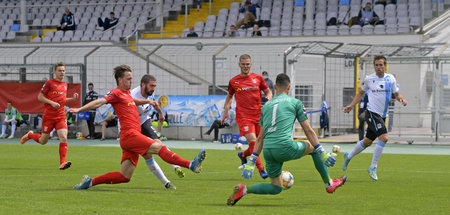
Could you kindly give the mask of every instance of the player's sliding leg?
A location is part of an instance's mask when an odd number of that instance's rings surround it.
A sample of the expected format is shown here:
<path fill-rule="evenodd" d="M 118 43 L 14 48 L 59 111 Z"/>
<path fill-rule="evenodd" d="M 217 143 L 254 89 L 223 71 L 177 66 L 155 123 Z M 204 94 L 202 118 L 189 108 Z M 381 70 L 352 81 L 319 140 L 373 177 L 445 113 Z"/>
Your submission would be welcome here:
<path fill-rule="evenodd" d="M 188 168 L 194 172 L 198 174 L 201 170 L 201 165 L 206 156 L 206 152 L 205 150 L 201 150 L 199 154 L 191 161 L 185 160 L 173 152 L 169 150 L 168 149 L 167 147 L 162 144 L 160 140 L 156 140 L 150 147 L 147 153 L 151 153 L 153 154 L 157 152 L 160 157 L 166 162 L 172 164 L 178 165 L 182 167 Z"/>
<path fill-rule="evenodd" d="M 94 178 L 91 178 L 87 175 L 83 176 L 82 179 L 81 183 L 75 186 L 74 189 L 87 189 L 93 186 L 95 186 L 101 184 L 112 184 L 127 183 L 129 182 L 136 167 L 134 163 L 129 159 L 122 161 L 121 167 L 121 171 L 119 172 L 111 172 L 98 176 Z M 139 156 L 135 156 L 137 157 L 136 161 L 137 163 L 138 157 Z"/>
<path fill-rule="evenodd" d="M 271 179 L 271 183 L 260 183 L 252 185 L 247 186 L 240 184 L 236 185 L 234 188 L 232 193 L 227 200 L 227 205 L 232 206 L 236 204 L 243 196 L 250 193 L 257 194 L 269 194 L 274 195 L 278 194 L 283 191 L 283 187 L 281 185 L 281 173 L 278 177 L 274 178 L 269 178 Z"/>
<path fill-rule="evenodd" d="M 160 167 L 154 159 L 152 155 L 150 154 L 147 154 L 143 155 L 144 158 L 147 166 L 152 173 L 159 179 L 166 188 L 167 189 L 176 189 L 176 188 L 167 178 Z"/>
<path fill-rule="evenodd" d="M 364 143 L 364 139 L 356 143 L 355 147 L 353 149 L 350 153 L 346 152 L 344 155 L 344 161 L 342 165 L 342 169 L 345 171 L 346 171 L 348 164 L 352 158 L 363 151 L 366 147 Z"/>

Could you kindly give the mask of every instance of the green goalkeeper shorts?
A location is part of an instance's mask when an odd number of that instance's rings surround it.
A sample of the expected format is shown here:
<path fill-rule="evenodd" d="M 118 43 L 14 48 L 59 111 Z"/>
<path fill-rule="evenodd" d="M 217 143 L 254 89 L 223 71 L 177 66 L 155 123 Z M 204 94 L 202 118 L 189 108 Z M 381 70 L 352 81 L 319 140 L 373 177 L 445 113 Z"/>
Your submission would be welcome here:
<path fill-rule="evenodd" d="M 291 143 L 290 147 L 278 148 L 264 148 L 263 151 L 267 171 L 270 178 L 276 178 L 281 174 L 282 170 L 283 163 L 287 161 L 298 159 L 303 156 L 306 149 L 306 144 L 302 141 L 296 141 Z"/>

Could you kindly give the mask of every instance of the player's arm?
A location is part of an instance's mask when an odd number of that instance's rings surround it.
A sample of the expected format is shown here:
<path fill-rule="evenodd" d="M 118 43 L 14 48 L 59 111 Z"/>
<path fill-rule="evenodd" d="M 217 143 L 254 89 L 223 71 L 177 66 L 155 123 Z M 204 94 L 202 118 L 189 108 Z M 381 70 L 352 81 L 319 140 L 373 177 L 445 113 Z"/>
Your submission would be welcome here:
<path fill-rule="evenodd" d="M 397 100 L 402 103 L 403 106 L 406 106 L 407 105 L 407 101 L 406 100 L 403 96 L 404 95 L 402 95 L 398 92 L 393 94 L 395 95 Z"/>
<path fill-rule="evenodd" d="M 226 119 L 228 119 L 229 115 L 228 117 L 228 112 L 231 107 L 232 103 L 233 95 L 232 95 L 229 93 L 228 93 L 225 101 L 224 110 L 224 114 L 222 120 L 222 125 Z"/>
<path fill-rule="evenodd" d="M 74 93 L 73 96 L 74 97 L 66 98 L 66 102 L 70 102 L 75 101 L 78 99 L 79 95 L 78 93 Z"/>
<path fill-rule="evenodd" d="M 344 108 L 343 112 L 346 113 L 350 112 L 352 110 L 353 106 L 354 106 L 358 103 L 360 103 L 360 102 L 363 97 L 365 93 L 366 92 L 361 89 L 360 89 L 359 93 L 355 96 L 351 103 Z"/>
<path fill-rule="evenodd" d="M 305 120 L 301 122 L 300 123 L 300 124 L 305 134 L 310 142 L 314 148 L 314 152 L 319 153 L 320 156 L 325 165 L 329 167 L 334 166 L 336 159 L 330 154 L 332 153 L 327 153 L 323 147 L 321 145 L 316 134 L 310 125 L 308 121 L 309 120 Z"/>
<path fill-rule="evenodd" d="M 162 125 L 162 122 L 166 121 L 165 120 L 165 116 L 159 104 L 159 103 L 154 100 L 152 101 L 155 101 L 155 105 L 152 105 L 158 113 L 159 114 L 158 121 L 161 122 L 161 125 Z"/>
<path fill-rule="evenodd" d="M 56 109 L 60 107 L 60 104 L 49 99 L 45 97 L 45 96 L 41 91 L 38 96 L 38 101 L 51 105 L 52 107 Z"/>
<path fill-rule="evenodd" d="M 134 102 L 135 102 L 136 106 L 145 104 L 149 104 L 153 106 L 157 105 L 157 102 L 153 100 L 141 99 L 133 98 Z"/>
<path fill-rule="evenodd" d="M 271 88 L 267 88 L 264 90 L 263 91 L 267 100 L 270 100 L 273 96 L 273 92 L 269 89 Z"/>
<path fill-rule="evenodd" d="M 96 109 L 101 106 L 105 104 L 107 104 L 107 100 L 105 98 L 101 98 L 96 100 L 95 100 L 79 108 L 71 108 L 70 107 L 69 112 L 74 113 L 76 113 L 84 111 Z"/>

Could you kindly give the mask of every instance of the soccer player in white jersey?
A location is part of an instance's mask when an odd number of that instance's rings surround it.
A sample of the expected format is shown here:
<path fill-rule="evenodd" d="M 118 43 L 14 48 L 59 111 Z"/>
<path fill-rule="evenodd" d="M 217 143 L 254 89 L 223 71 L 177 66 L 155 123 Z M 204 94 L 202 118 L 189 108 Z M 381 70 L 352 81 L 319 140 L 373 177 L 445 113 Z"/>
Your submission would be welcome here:
<path fill-rule="evenodd" d="M 157 84 L 155 77 L 151 75 L 144 75 L 141 79 L 141 85 L 131 90 L 131 97 L 138 99 L 150 99 L 154 101 L 151 106 L 150 104 L 138 105 L 137 107 L 140 119 L 141 129 L 141 133 L 152 139 L 159 139 L 155 129 L 153 127 L 151 118 L 149 117 L 149 113 L 153 106 L 160 114 L 160 120 L 164 121 L 164 115 L 161 110 L 157 101 L 154 100 L 153 94 Z M 167 189 L 177 189 L 167 178 L 159 166 L 156 162 L 151 154 L 147 154 L 143 156 L 148 167 L 155 176 L 164 184 Z M 185 176 L 185 174 L 180 166 L 175 165 L 171 164 L 175 171 L 177 175 L 181 178 Z"/>
<path fill-rule="evenodd" d="M 344 156 L 343 170 L 345 171 L 351 159 L 373 143 L 373 142 L 378 136 L 378 141 L 374 149 L 372 163 L 368 169 L 369 175 L 374 181 L 378 180 L 377 171 L 377 164 L 385 145 L 388 141 L 388 134 L 385 124 L 385 120 L 388 114 L 388 106 L 391 99 L 391 93 L 395 94 L 395 98 L 404 106 L 408 105 L 406 99 L 400 94 L 395 77 L 393 75 L 385 73 L 386 67 L 386 57 L 381 55 L 379 56 L 375 56 L 374 63 L 375 73 L 365 77 L 364 81 L 361 86 L 360 91 L 349 105 L 345 107 L 343 111 L 346 113 L 350 112 L 355 104 L 359 103 L 366 91 L 369 91 L 369 101 L 367 107 L 366 121 L 368 125 L 367 132 L 365 138 L 357 143 L 354 148 L 350 153 L 346 152 Z"/>

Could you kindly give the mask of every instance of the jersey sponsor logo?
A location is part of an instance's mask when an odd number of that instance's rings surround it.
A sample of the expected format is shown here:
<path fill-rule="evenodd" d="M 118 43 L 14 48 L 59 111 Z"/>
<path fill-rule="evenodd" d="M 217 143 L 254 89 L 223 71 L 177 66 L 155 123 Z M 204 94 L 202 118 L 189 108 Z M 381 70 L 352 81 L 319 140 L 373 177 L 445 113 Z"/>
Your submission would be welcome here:
<path fill-rule="evenodd" d="M 256 78 L 253 78 L 252 81 L 253 83 L 257 83 L 257 82 Z"/>
<path fill-rule="evenodd" d="M 251 87 L 238 88 L 237 92 L 238 91 L 242 91 L 240 90 L 245 91 L 253 91 L 258 90 L 259 92 L 259 87 L 257 86 L 249 86 Z"/>
<path fill-rule="evenodd" d="M 382 127 L 381 123 L 378 123 L 377 126 L 378 130 L 379 129 Z"/>
<path fill-rule="evenodd" d="M 63 95 L 65 93 L 63 92 L 59 92 L 55 90 L 56 91 L 51 92 L 54 94 L 58 94 Z"/>

